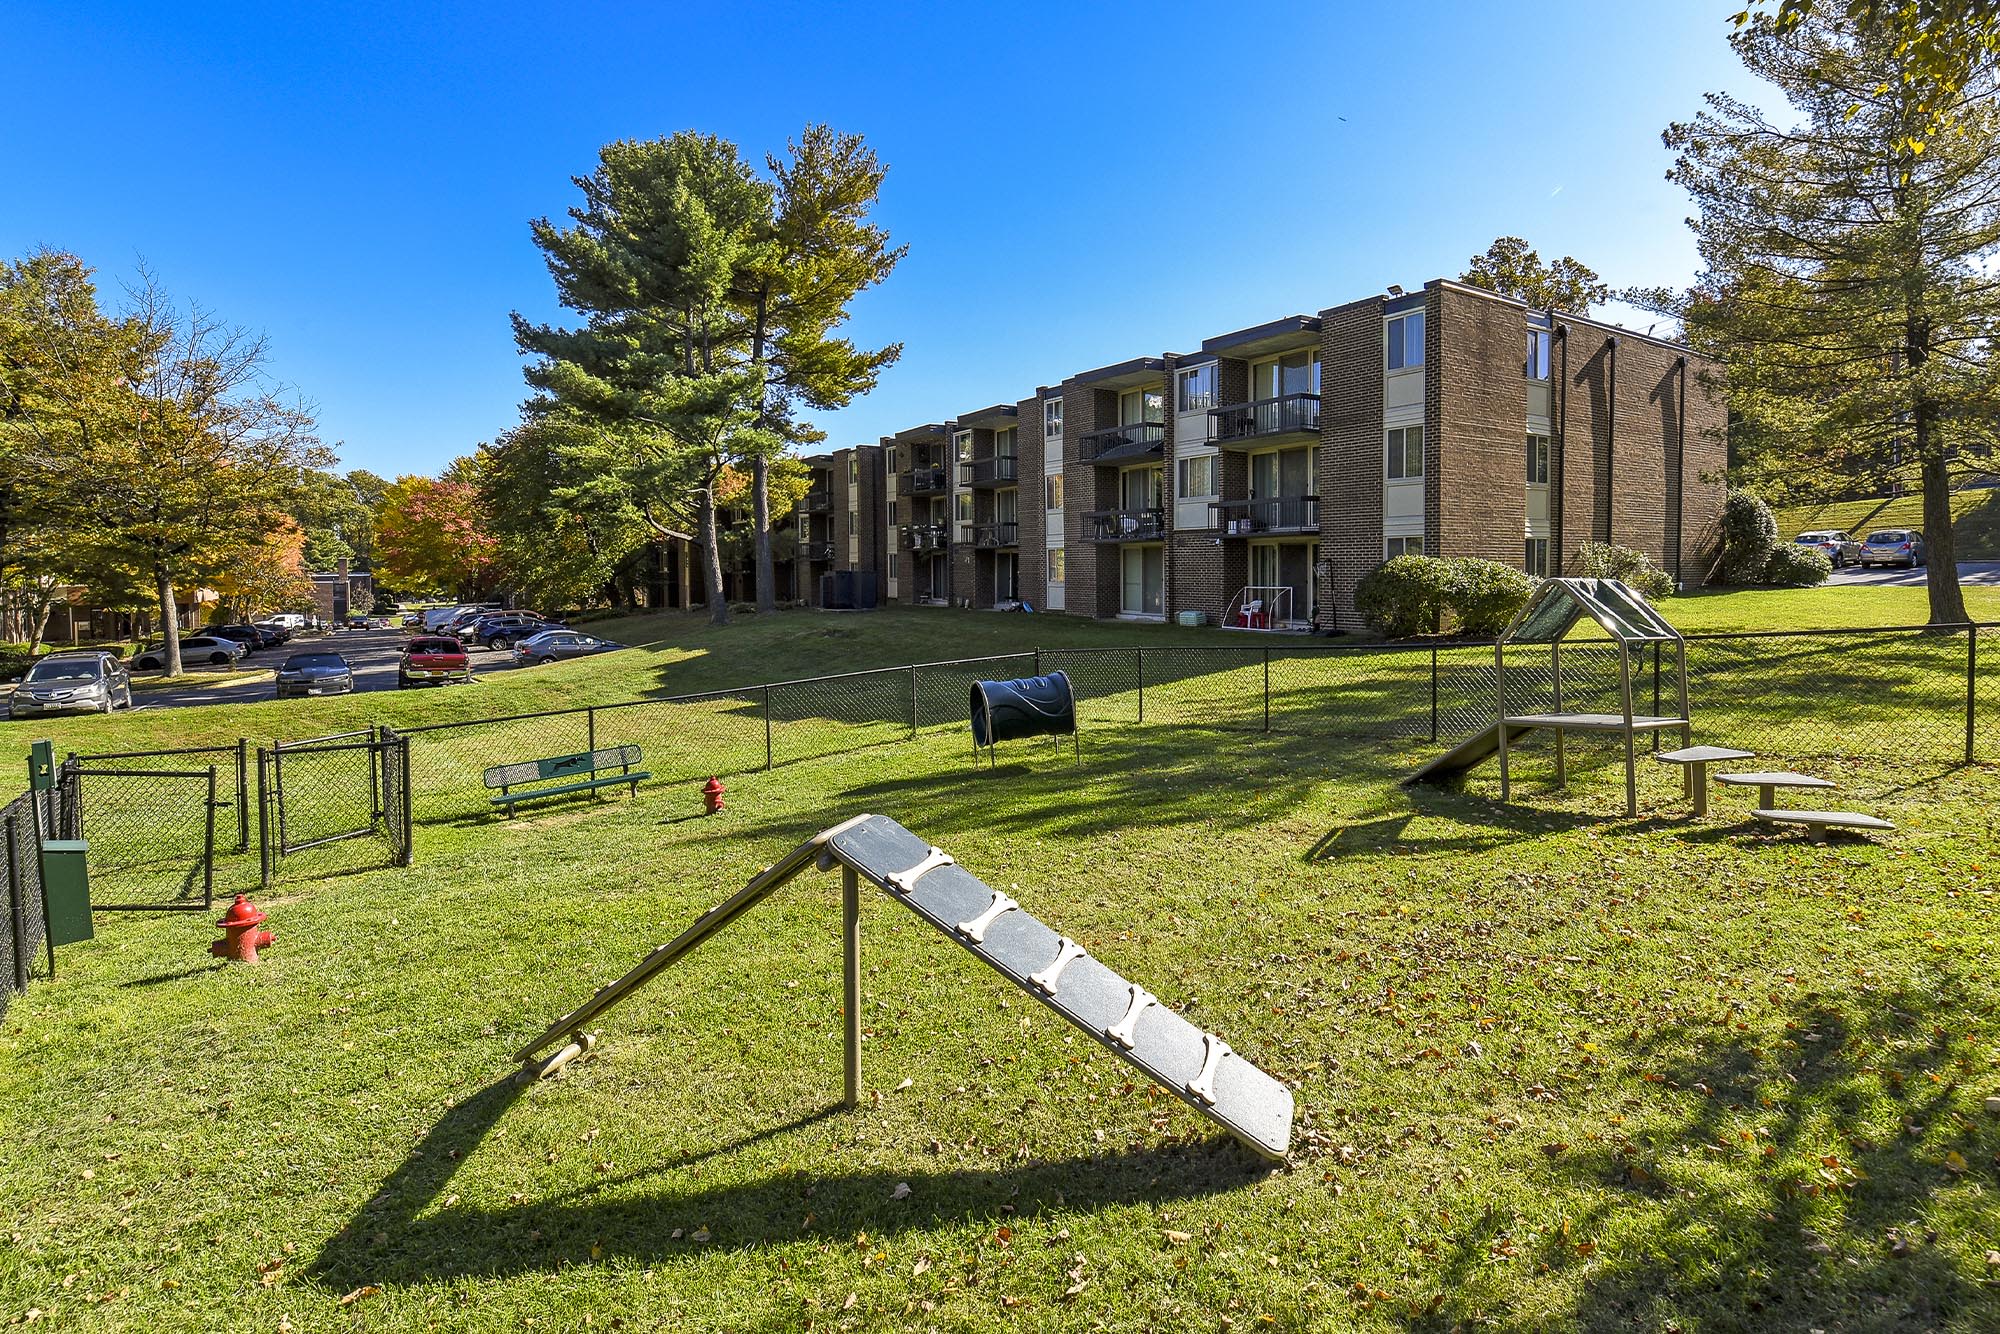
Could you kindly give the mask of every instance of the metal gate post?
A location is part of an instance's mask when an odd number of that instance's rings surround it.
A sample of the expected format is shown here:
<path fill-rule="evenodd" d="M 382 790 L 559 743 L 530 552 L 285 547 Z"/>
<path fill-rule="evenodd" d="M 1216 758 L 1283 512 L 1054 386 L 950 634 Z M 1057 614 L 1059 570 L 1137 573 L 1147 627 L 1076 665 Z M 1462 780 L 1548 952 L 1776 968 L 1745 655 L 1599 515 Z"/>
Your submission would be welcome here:
<path fill-rule="evenodd" d="M 272 833 L 269 807 L 268 754 L 261 748 L 257 751 L 257 775 L 260 871 L 260 887 L 269 889 L 274 879 Z"/>
<path fill-rule="evenodd" d="M 381 753 L 379 729 L 371 729 L 368 734 L 369 748 L 366 753 L 366 765 L 369 773 L 371 794 L 371 825 L 382 820 L 383 814 L 379 761 Z"/>
<path fill-rule="evenodd" d="M 237 743 L 235 781 L 238 833 L 237 853 L 248 852 L 250 837 L 248 804 L 249 784 L 247 768 L 248 758 L 248 738 L 239 738 Z"/>
<path fill-rule="evenodd" d="M 13 946 L 12 951 L 15 991 L 26 991 L 29 979 L 26 942 L 27 928 L 25 907 L 22 892 L 16 833 L 16 816 L 10 813 L 4 819 L 4 838 L 7 864 Z"/>
<path fill-rule="evenodd" d="M 398 740 L 398 765 L 401 778 L 401 809 L 400 816 L 403 834 L 400 864 L 407 867 L 413 863 L 413 799 L 410 781 L 410 738 L 402 735 Z"/>
<path fill-rule="evenodd" d="M 1434 744 L 1438 739 L 1439 681 L 1439 653 L 1437 645 L 1433 643 L 1430 648 L 1430 741 Z M 1504 716 L 1504 700 L 1501 709 Z"/>
<path fill-rule="evenodd" d="M 844 1107 L 858 1107 L 860 1091 L 860 919 L 861 905 L 858 875 L 852 867 L 843 867 L 843 1009 L 845 1040 L 844 1067 Z"/>
<path fill-rule="evenodd" d="M 1974 763 L 1976 732 L 1976 681 L 1978 624 L 1969 621 L 1967 625 L 1967 637 L 1964 758 L 1967 765 Z"/>
<path fill-rule="evenodd" d="M 1263 652 L 1263 730 L 1268 733 L 1270 729 L 1270 707 L 1271 703 L 1270 686 L 1270 673 L 1271 651 L 1267 644 Z"/>
<path fill-rule="evenodd" d="M 208 789 L 207 793 L 203 866 L 204 872 L 204 909 L 212 908 L 215 850 L 215 813 L 217 805 L 218 777 L 217 766 L 211 764 L 208 768 Z"/>

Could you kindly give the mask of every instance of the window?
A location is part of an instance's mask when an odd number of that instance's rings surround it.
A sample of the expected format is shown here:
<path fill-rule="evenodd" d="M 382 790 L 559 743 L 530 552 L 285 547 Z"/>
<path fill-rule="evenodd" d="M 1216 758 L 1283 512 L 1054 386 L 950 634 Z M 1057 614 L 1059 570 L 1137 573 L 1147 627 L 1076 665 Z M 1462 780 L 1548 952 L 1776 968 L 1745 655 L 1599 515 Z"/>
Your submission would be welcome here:
<path fill-rule="evenodd" d="M 1155 509 L 1160 507 L 1164 469 L 1159 468 L 1138 468 L 1124 471 L 1120 476 L 1121 509 L 1130 510 Z"/>
<path fill-rule="evenodd" d="M 898 472 L 897 461 L 897 446 L 891 445 L 887 447 L 885 456 L 887 472 L 892 476 Z"/>
<path fill-rule="evenodd" d="M 1549 538 L 1525 538 L 1524 570 L 1532 577 L 1547 578 L 1548 572 Z"/>
<path fill-rule="evenodd" d="M 1144 423 L 1159 423 L 1164 421 L 1165 394 L 1156 390 L 1131 390 L 1119 394 L 1119 422 L 1120 426 Z"/>
<path fill-rule="evenodd" d="M 850 454 L 847 460 L 847 477 L 849 486 L 854 486 L 858 484 L 858 461 L 855 455 Z"/>
<path fill-rule="evenodd" d="M 1423 539 L 1419 536 L 1386 538 L 1384 546 L 1385 561 L 1403 555 L 1423 555 Z"/>
<path fill-rule="evenodd" d="M 1549 480 L 1549 436 L 1530 433 L 1527 437 L 1526 479 L 1529 484 L 1547 484 Z"/>
<path fill-rule="evenodd" d="M 1066 568 L 1065 549 L 1061 547 L 1049 548 L 1047 553 L 1048 567 L 1047 581 L 1052 584 L 1061 584 L 1065 582 Z"/>
<path fill-rule="evenodd" d="M 1320 387 L 1320 361 L 1318 351 L 1301 351 L 1253 365 L 1251 373 L 1251 396 L 1253 400 L 1268 400 L 1296 394 L 1318 394 Z"/>
<path fill-rule="evenodd" d="M 1044 400 L 1043 406 L 1044 416 L 1044 431 L 1046 439 L 1060 439 L 1063 433 L 1063 400 L 1059 397 Z"/>
<path fill-rule="evenodd" d="M 1528 331 L 1527 352 L 1525 366 L 1526 377 L 1533 380 L 1546 380 L 1550 378 L 1550 331 L 1531 327 Z"/>
<path fill-rule="evenodd" d="M 1122 614 L 1152 617 L 1163 615 L 1164 560 L 1162 547 L 1154 545 L 1141 547 L 1127 546 L 1121 550 L 1121 610 Z"/>
<path fill-rule="evenodd" d="M 999 523 L 1014 524 L 1018 519 L 1018 489 L 1010 488 L 995 491 L 995 518 Z"/>
<path fill-rule="evenodd" d="M 1250 459 L 1250 495 L 1253 500 L 1311 495 L 1316 449 L 1307 448 L 1253 454 Z"/>
<path fill-rule="evenodd" d="M 899 553 L 890 552 L 887 558 L 887 578 L 893 581 L 899 578 Z"/>
<path fill-rule="evenodd" d="M 995 436 L 995 457 L 1014 458 L 1017 454 L 1017 428 L 1009 427 L 996 431 Z"/>
<path fill-rule="evenodd" d="M 1424 364 L 1424 313 L 1420 310 L 1389 319 L 1387 323 L 1387 370 L 1394 371 L 1417 368 Z"/>
<path fill-rule="evenodd" d="M 968 492 L 963 492 L 955 497 L 955 516 L 962 523 L 969 523 L 972 518 L 973 496 Z"/>
<path fill-rule="evenodd" d="M 1212 455 L 1186 458 L 1178 460 L 1178 495 L 1183 498 L 1196 497 L 1210 497 L 1219 495 L 1218 482 L 1218 458 Z"/>
<path fill-rule="evenodd" d="M 1391 479 L 1411 479 L 1424 477 L 1423 426 L 1411 426 L 1387 430 L 1387 477 Z"/>
<path fill-rule="evenodd" d="M 1045 509 L 1053 511 L 1062 509 L 1064 502 L 1064 478 L 1060 473 L 1045 477 Z"/>
<path fill-rule="evenodd" d="M 973 454 L 973 433 L 967 430 L 954 432 L 952 439 L 955 457 L 959 461 L 971 461 Z"/>
<path fill-rule="evenodd" d="M 1203 411 L 1215 407 L 1216 373 L 1217 368 L 1215 362 L 1178 372 L 1177 412 Z"/>
<path fill-rule="evenodd" d="M 890 499 L 887 503 L 887 521 L 890 527 L 897 526 L 898 516 L 898 508 L 896 499 Z"/>

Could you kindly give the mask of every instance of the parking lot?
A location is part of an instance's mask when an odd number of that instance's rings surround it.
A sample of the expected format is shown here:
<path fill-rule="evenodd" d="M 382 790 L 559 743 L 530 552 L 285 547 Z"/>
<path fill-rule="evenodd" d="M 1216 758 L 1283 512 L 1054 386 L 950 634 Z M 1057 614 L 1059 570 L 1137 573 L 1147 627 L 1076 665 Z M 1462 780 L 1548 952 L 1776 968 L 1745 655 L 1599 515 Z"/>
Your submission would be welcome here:
<path fill-rule="evenodd" d="M 294 639 L 287 644 L 253 653 L 241 659 L 237 671 L 258 673 L 241 680 L 206 683 L 198 679 L 211 669 L 195 668 L 190 683 L 146 688 L 150 673 L 135 675 L 134 710 L 203 706 L 274 698 L 275 687 L 270 675 L 292 652 L 339 652 L 352 666 L 356 693 L 396 689 L 397 664 L 409 634 L 400 629 L 340 632 Z M 516 660 L 511 653 L 476 650 L 470 654 L 475 677 L 492 672 L 514 670 Z"/>

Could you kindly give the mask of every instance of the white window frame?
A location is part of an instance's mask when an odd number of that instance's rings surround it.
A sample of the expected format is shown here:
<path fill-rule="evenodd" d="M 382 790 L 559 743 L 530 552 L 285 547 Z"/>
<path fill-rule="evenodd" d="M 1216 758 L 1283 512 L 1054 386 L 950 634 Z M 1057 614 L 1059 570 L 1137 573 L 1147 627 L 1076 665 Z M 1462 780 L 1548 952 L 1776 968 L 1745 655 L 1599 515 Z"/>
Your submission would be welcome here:
<path fill-rule="evenodd" d="M 1044 439 L 1060 439 L 1063 434 L 1063 399 L 1058 396 L 1043 400 L 1044 428 Z"/>
<path fill-rule="evenodd" d="M 1539 432 L 1528 432 L 1527 436 L 1526 475 L 1527 484 L 1533 486 L 1545 486 L 1549 484 L 1551 443 L 1549 435 Z M 1538 460 L 1540 465 L 1540 477 L 1536 476 L 1536 464 Z M 1534 444 L 1540 442 L 1539 458 Z"/>
<path fill-rule="evenodd" d="M 1414 423 L 1405 426 L 1385 427 L 1384 432 L 1384 479 L 1392 482 L 1421 481 L 1424 476 L 1424 450 L 1422 442 L 1423 425 Z M 1420 444 L 1417 452 L 1418 472 L 1408 473 L 1408 433 L 1412 431 L 1418 432 Z M 1395 471 L 1391 461 L 1397 457 L 1401 458 L 1405 471 L 1399 473 Z"/>
<path fill-rule="evenodd" d="M 1047 548 L 1047 573 L 1046 582 L 1059 585 L 1066 584 L 1066 548 L 1059 546 Z"/>
<path fill-rule="evenodd" d="M 1213 499 L 1219 497 L 1220 474 L 1218 454 L 1203 454 L 1184 457 L 1177 460 L 1176 481 L 1178 499 Z M 1195 490 L 1186 488 L 1187 470 L 1190 465 L 1201 465 L 1207 468 L 1210 484 L 1207 490 Z"/>
<path fill-rule="evenodd" d="M 1058 472 L 1045 477 L 1045 512 L 1060 512 L 1064 507 L 1064 476 Z"/>
<path fill-rule="evenodd" d="M 1528 329 L 1528 348 L 1524 363 L 1524 376 L 1531 381 L 1549 381 L 1552 377 L 1552 330 L 1530 325 Z M 1539 362 L 1540 374 L 1535 373 Z"/>
<path fill-rule="evenodd" d="M 1427 320 L 1427 313 L 1423 306 L 1385 317 L 1383 350 L 1385 373 L 1394 375 L 1420 371 L 1424 368 L 1425 339 L 1421 330 L 1416 341 L 1416 361 L 1408 361 L 1407 322 L 1414 319 L 1420 322 Z M 1405 358 L 1403 365 L 1393 364 L 1392 353 L 1400 344 Z M 1397 325 L 1404 325 L 1406 330 L 1398 330 Z"/>
<path fill-rule="evenodd" d="M 1534 577 L 1547 578 L 1549 569 L 1550 539 L 1546 537 L 1528 536 L 1524 539 L 1524 571 Z M 1537 549 L 1539 545 L 1539 562 L 1537 558 Z"/>
<path fill-rule="evenodd" d="M 1406 535 L 1404 536 L 1385 537 L 1383 548 L 1385 561 L 1404 554 L 1424 555 L 1422 535 Z M 1410 548 L 1414 543 L 1414 551 Z"/>
<path fill-rule="evenodd" d="M 1203 412 L 1221 405 L 1217 402 L 1218 378 L 1218 362 L 1210 362 L 1179 370 L 1176 376 L 1175 397 L 1176 411 L 1180 413 Z M 1192 379 L 1205 382 L 1205 387 L 1191 399 L 1186 387 Z"/>

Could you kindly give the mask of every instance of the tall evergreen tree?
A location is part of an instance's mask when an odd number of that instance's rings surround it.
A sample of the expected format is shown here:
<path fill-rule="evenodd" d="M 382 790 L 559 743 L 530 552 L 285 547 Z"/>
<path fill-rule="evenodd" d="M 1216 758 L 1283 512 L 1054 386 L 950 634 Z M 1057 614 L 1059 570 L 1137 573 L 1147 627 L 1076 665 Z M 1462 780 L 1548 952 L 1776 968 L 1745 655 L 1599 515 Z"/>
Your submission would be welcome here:
<path fill-rule="evenodd" d="M 1766 15 L 1742 25 L 1731 40 L 1747 68 L 1785 94 L 1799 120 L 1782 127 L 1745 102 L 1717 93 L 1694 121 L 1669 127 L 1663 138 L 1678 157 L 1669 176 L 1690 190 L 1704 269 L 1689 294 L 1653 294 L 1655 304 L 1682 317 L 1691 339 L 1726 362 L 1731 406 L 1767 452 L 1796 474 L 1887 477 L 1899 467 L 1915 468 L 1922 488 L 1931 620 L 1963 621 L 1966 612 L 1956 575 L 1950 496 L 1954 473 L 1991 466 L 1996 387 L 1990 340 L 2000 329 L 2000 282 L 1988 270 L 2000 247 L 2000 119 L 1992 60 L 1983 61 L 1955 95 L 1945 98 L 1920 61 L 1885 28 L 1816 17 L 1785 27 Z M 1932 133 L 1933 116 L 1942 105 L 1948 127 Z"/>

